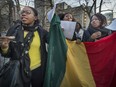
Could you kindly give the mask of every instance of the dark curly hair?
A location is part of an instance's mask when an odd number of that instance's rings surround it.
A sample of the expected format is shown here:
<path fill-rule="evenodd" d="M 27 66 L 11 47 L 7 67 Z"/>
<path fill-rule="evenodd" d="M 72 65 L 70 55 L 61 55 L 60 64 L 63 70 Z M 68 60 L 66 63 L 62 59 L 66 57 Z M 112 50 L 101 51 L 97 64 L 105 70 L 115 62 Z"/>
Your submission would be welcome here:
<path fill-rule="evenodd" d="M 93 16 L 96 16 L 97 17 L 100 22 L 101 20 L 100 26 L 98 27 L 103 27 L 107 25 L 107 21 L 106 17 L 102 14 L 101 13 L 98 13 L 94 14 L 91 18 L 91 20 Z"/>

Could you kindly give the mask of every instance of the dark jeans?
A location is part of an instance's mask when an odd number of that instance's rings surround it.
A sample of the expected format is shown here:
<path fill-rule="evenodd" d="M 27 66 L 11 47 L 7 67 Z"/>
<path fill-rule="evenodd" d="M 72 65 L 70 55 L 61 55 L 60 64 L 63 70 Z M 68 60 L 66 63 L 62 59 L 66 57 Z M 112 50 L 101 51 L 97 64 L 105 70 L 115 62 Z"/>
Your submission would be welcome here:
<path fill-rule="evenodd" d="M 43 87 L 43 83 L 44 77 L 43 76 L 41 67 L 39 67 L 37 68 L 33 70 L 32 69 L 32 73 L 31 82 L 24 85 L 26 86 L 23 87 L 30 87 L 30 83 L 31 85 L 31 87 Z"/>

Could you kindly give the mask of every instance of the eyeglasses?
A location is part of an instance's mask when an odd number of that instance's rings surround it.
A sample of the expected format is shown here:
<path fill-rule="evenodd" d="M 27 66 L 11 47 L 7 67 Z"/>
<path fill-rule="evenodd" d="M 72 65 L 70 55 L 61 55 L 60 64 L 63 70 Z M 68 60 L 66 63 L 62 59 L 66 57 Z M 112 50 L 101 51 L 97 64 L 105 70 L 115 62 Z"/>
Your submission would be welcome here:
<path fill-rule="evenodd" d="M 25 14 L 29 15 L 27 14 L 31 14 L 31 11 L 29 10 L 22 10 L 20 13 L 21 15 L 25 13 Z"/>

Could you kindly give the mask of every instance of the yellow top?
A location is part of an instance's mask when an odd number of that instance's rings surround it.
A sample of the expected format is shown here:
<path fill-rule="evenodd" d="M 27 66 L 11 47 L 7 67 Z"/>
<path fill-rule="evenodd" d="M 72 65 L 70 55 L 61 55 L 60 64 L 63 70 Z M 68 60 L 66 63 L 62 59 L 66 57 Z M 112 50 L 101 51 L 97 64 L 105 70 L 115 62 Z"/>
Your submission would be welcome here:
<path fill-rule="evenodd" d="M 41 60 L 40 47 L 40 38 L 37 31 L 35 31 L 34 34 L 33 40 L 32 40 L 29 51 L 30 61 L 30 69 L 32 70 L 40 66 L 41 64 Z M 24 32 L 24 38 L 26 36 L 27 32 Z"/>
<path fill-rule="evenodd" d="M 5 48 L 4 49 L 2 48 L 1 47 L 3 54 L 6 54 L 8 51 L 9 47 Z"/>

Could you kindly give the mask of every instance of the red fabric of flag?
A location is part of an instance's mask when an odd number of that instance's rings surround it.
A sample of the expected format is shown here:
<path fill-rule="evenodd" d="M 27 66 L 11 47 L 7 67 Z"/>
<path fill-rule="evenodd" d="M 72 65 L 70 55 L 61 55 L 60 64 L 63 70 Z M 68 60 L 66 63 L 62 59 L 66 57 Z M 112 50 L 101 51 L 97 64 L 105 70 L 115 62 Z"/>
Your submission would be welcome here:
<path fill-rule="evenodd" d="M 106 37 L 101 39 L 101 40 L 94 42 L 86 42 L 84 43 L 85 45 L 89 60 L 92 72 L 96 85 L 96 87 L 116 87 L 116 33 L 114 33 L 111 35 Z"/>

